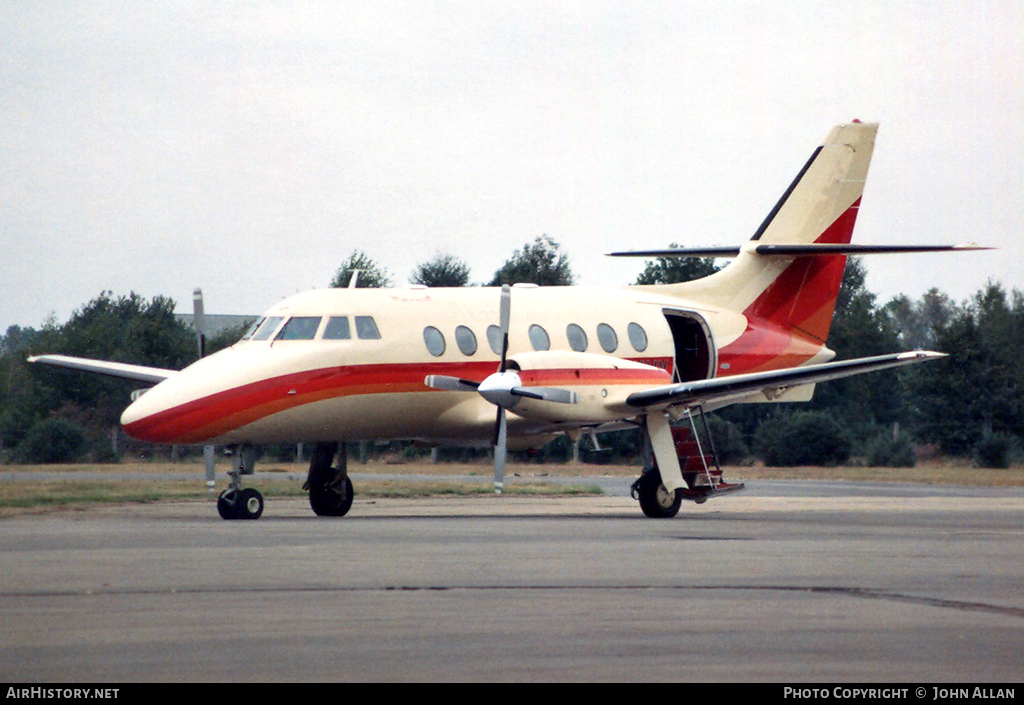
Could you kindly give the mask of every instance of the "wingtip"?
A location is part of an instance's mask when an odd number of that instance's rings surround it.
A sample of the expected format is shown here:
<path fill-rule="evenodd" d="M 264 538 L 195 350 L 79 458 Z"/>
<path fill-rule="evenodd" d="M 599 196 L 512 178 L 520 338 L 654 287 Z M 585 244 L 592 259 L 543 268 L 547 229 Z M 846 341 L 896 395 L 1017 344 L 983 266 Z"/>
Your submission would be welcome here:
<path fill-rule="evenodd" d="M 898 359 L 905 360 L 915 359 L 918 360 L 941 359 L 949 356 L 949 354 L 940 352 L 923 350 L 916 350 L 904 353 L 898 355 Z"/>

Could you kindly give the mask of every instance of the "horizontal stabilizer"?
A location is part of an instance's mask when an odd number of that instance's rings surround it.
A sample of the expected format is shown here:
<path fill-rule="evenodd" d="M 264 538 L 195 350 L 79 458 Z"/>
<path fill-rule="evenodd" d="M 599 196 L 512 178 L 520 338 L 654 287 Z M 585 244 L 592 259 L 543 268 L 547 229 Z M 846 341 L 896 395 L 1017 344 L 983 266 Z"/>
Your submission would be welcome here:
<path fill-rule="evenodd" d="M 806 384 L 822 382 L 946 357 L 944 353 L 924 351 L 909 352 L 839 361 L 773 371 L 746 374 L 688 382 L 651 389 L 631 394 L 626 400 L 627 405 L 636 408 L 678 405 L 695 406 L 724 401 L 732 401 L 762 393 L 772 399 L 791 387 Z"/>
<path fill-rule="evenodd" d="M 122 378 L 153 384 L 161 382 L 176 374 L 178 371 L 166 369 L 68 356 L 49 355 L 29 356 L 28 361 L 32 363 L 39 363 L 87 372 Z"/>
<path fill-rule="evenodd" d="M 609 257 L 714 257 L 718 258 L 735 257 L 744 251 L 764 256 L 793 257 L 798 256 L 855 255 L 948 252 L 983 250 L 995 249 L 973 243 L 968 243 L 957 245 L 875 245 L 840 243 L 778 244 L 752 244 L 745 247 L 725 247 L 675 248 L 621 251 L 606 253 Z"/>

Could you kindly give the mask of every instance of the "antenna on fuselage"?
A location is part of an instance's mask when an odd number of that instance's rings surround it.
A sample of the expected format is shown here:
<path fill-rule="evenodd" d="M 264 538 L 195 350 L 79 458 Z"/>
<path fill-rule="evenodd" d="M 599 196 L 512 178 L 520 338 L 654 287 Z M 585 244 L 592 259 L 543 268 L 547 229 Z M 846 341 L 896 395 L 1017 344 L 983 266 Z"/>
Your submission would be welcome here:
<path fill-rule="evenodd" d="M 355 269 L 351 270 L 352 274 L 350 281 L 347 288 L 353 289 L 357 287 L 357 283 L 359 274 L 361 270 Z"/>

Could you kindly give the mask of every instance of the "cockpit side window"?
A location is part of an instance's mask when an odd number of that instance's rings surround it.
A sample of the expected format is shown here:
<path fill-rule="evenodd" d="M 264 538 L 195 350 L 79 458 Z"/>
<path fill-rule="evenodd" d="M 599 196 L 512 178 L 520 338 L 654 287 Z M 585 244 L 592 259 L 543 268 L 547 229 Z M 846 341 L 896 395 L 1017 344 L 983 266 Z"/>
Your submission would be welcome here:
<path fill-rule="evenodd" d="M 277 341 L 290 340 L 312 340 L 315 336 L 320 325 L 321 317 L 291 317 L 282 328 L 276 339 Z"/>
<path fill-rule="evenodd" d="M 252 324 L 241 338 L 240 340 L 249 340 L 265 319 L 263 318 L 258 319 Z"/>
<path fill-rule="evenodd" d="M 266 317 L 263 321 L 252 335 L 250 339 L 256 341 L 269 340 L 280 324 L 284 320 L 283 317 Z"/>
<path fill-rule="evenodd" d="M 358 339 L 379 339 L 382 337 L 372 316 L 355 316 L 355 325 Z"/>
<path fill-rule="evenodd" d="M 336 317 L 330 317 L 325 327 L 322 337 L 325 340 L 347 340 L 351 339 L 351 332 L 349 320 L 348 316 L 340 316 Z"/>

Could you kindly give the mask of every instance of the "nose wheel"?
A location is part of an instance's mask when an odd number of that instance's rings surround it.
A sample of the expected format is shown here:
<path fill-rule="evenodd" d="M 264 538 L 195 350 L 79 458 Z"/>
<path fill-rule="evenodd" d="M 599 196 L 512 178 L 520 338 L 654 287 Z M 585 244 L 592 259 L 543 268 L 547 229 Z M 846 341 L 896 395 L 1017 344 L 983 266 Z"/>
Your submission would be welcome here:
<path fill-rule="evenodd" d="M 259 491 L 252 488 L 237 490 L 229 488 L 222 493 L 218 498 L 217 504 L 218 512 L 223 519 L 227 520 L 238 519 L 255 520 L 261 516 L 264 508 L 264 500 L 262 495 Z"/>
<path fill-rule="evenodd" d="M 262 494 L 254 488 L 241 488 L 241 475 L 250 475 L 254 473 L 255 453 L 255 448 L 248 446 L 242 446 L 237 453 L 237 459 L 235 467 L 229 474 L 231 481 L 229 488 L 220 494 L 217 501 L 218 512 L 222 519 L 229 520 L 240 519 L 253 520 L 257 519 L 262 515 L 264 507 L 264 500 Z"/>

